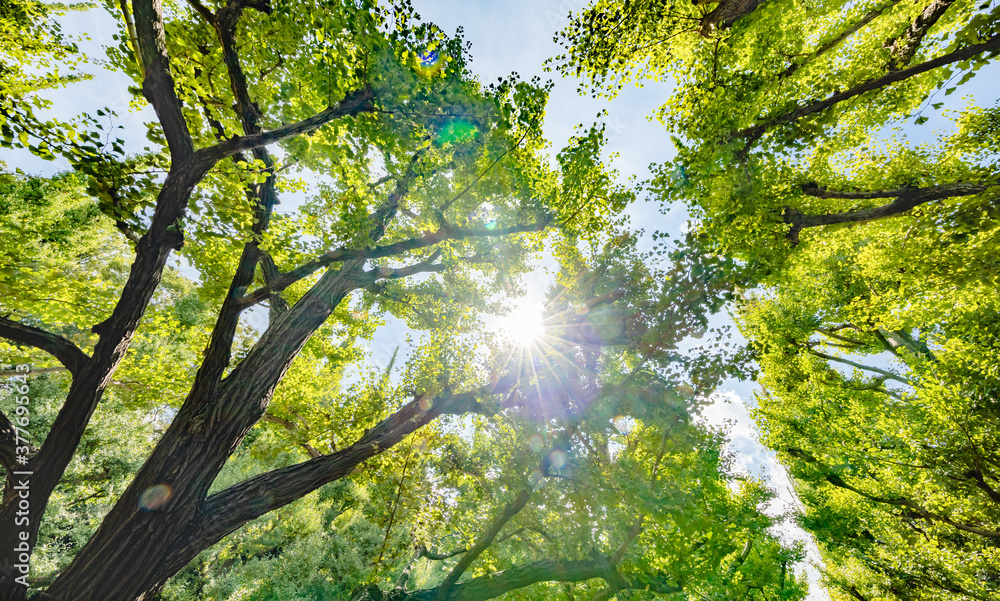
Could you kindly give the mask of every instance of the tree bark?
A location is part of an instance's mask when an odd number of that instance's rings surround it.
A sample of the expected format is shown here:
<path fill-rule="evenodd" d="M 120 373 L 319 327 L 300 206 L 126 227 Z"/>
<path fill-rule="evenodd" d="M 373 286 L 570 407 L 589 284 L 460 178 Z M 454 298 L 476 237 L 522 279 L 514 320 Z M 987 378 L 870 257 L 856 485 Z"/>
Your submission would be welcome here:
<path fill-rule="evenodd" d="M 917 52 L 923 39 L 927 33 L 954 2 L 954 0 L 932 0 L 929 4 L 906 30 L 897 38 L 886 43 L 889 48 L 891 57 L 888 66 L 888 70 L 898 70 L 906 66 Z"/>
<path fill-rule="evenodd" d="M 739 19 L 752 14 L 765 0 L 722 0 L 715 8 L 701 19 L 700 34 L 704 37 L 710 36 L 713 31 L 720 29 L 730 29 Z"/>
<path fill-rule="evenodd" d="M 909 187 L 887 191 L 863 192 L 842 192 L 826 190 L 813 185 L 803 186 L 803 191 L 807 194 L 821 198 L 863 199 L 884 198 L 896 198 L 891 203 L 876 207 L 828 214 L 808 215 L 787 206 L 783 215 L 784 222 L 793 225 L 787 235 L 794 245 L 798 243 L 800 230 L 807 228 L 848 223 L 861 223 L 896 216 L 928 202 L 954 197 L 975 195 L 985 191 L 996 184 L 977 182 L 959 182 L 924 188 Z"/>

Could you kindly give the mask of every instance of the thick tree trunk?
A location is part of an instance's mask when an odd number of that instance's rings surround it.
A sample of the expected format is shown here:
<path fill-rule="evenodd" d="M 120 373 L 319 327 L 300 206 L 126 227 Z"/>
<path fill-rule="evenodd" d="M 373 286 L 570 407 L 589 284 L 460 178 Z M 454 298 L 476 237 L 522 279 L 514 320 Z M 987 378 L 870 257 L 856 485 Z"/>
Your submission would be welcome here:
<path fill-rule="evenodd" d="M 201 521 L 200 508 L 215 477 L 244 435 L 263 415 L 275 387 L 310 335 L 319 327 L 347 294 L 365 283 L 359 260 L 328 273 L 298 304 L 263 335 L 249 355 L 220 386 L 214 398 L 189 397 L 146 463 L 85 547 L 46 592 L 62 600 L 103 601 L 146 599 L 163 584 L 160 568 L 169 555 L 199 535 L 191 530 Z"/>
<path fill-rule="evenodd" d="M 954 0 L 932 0 L 928 5 L 914 21 L 898 38 L 891 40 L 886 44 L 890 51 L 890 60 L 888 66 L 888 70 L 898 70 L 908 65 L 915 54 L 928 31 L 932 28 L 954 2 Z"/>
<path fill-rule="evenodd" d="M 169 233 L 164 227 L 159 236 L 148 234 L 143 237 L 122 296 L 111 317 L 94 328 L 101 336 L 92 356 L 83 367 L 76 371 L 65 402 L 39 451 L 22 470 L 31 474 L 21 477 L 8 477 L 0 512 L 0 547 L 3 558 L 0 568 L 0 599 L 13 601 L 24 598 L 25 587 L 16 581 L 15 565 L 21 564 L 19 548 L 25 541 L 30 549 L 34 547 L 41 519 L 48 501 L 76 450 L 87 424 L 115 370 L 124 356 L 133 335 L 157 286 L 170 251 L 180 244 L 180 233 Z M 164 186 L 160 202 L 173 206 L 185 204 L 191 188 L 183 186 Z M 29 478 L 27 497 L 13 486 L 23 481 L 25 477 Z M 181 194 L 185 201 L 176 201 L 175 194 Z"/>

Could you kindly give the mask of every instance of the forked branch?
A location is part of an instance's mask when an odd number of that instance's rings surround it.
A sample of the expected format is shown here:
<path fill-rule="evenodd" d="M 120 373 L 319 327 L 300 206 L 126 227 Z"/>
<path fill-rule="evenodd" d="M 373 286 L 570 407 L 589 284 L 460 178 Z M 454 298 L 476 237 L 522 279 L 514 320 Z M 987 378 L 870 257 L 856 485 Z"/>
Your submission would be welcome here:
<path fill-rule="evenodd" d="M 791 207 L 786 207 L 783 216 L 784 222 L 793 225 L 786 235 L 793 244 L 797 244 L 800 231 L 806 228 L 849 223 L 862 223 L 895 216 L 907 212 L 920 205 L 934 201 L 949 198 L 974 195 L 984 192 L 997 184 L 993 182 L 959 182 L 923 188 L 911 187 L 880 191 L 839 191 L 822 188 L 814 184 L 803 185 L 803 192 L 808 195 L 826 199 L 861 199 L 894 198 L 892 202 L 876 207 L 827 214 L 807 215 Z"/>
<path fill-rule="evenodd" d="M 419 237 L 368 249 L 352 249 L 342 248 L 330 251 L 282 275 L 270 285 L 261 288 L 243 298 L 241 302 L 242 306 L 251 306 L 267 299 L 270 295 L 281 291 L 298 281 L 333 263 L 359 259 L 365 260 L 389 257 L 431 246 L 447 240 L 456 240 L 475 237 L 486 237 L 501 236 L 517 233 L 541 231 L 547 226 L 547 222 L 536 223 L 492 229 L 478 229 L 457 227 L 448 225 Z"/>

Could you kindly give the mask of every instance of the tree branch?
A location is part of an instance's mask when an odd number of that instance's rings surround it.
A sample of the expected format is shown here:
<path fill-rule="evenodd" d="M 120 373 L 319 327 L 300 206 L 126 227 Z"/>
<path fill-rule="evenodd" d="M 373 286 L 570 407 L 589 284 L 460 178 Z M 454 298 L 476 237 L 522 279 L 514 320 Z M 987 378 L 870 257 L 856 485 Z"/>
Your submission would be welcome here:
<path fill-rule="evenodd" d="M 194 151 L 193 142 L 182 112 L 182 106 L 176 94 L 167 53 L 162 16 L 162 7 L 161 0 L 134 0 L 133 5 L 139 53 L 143 67 L 144 77 L 142 87 L 143 94 L 153 107 L 159 120 L 167 142 L 173 164 L 181 163 L 190 157 Z"/>
<path fill-rule="evenodd" d="M 475 542 L 457 563 L 437 588 L 437 598 L 443 601 L 447 596 L 450 589 L 454 586 L 465 571 L 483 552 L 493 544 L 503 527 L 526 506 L 534 491 L 534 484 L 529 481 L 513 499 L 505 505 L 503 509 L 486 530 L 479 534 Z M 544 455 L 537 470 L 544 476 L 550 476 L 552 464 L 552 451 L 568 447 L 568 443 L 570 438 L 576 430 L 578 422 L 574 421 L 554 444 L 552 450 Z"/>
<path fill-rule="evenodd" d="M 515 498 L 509 502 L 485 531 L 481 533 L 475 542 L 452 569 L 441 584 L 437 588 L 439 599 L 447 599 L 449 591 L 465 571 L 492 543 L 507 522 L 523 509 L 532 495 L 532 487 L 528 486 L 521 489 Z"/>
<path fill-rule="evenodd" d="M 972 479 L 977 487 L 984 491 L 991 500 L 995 503 L 1000 503 L 1000 492 L 999 492 L 987 483 L 981 470 L 977 469 L 965 472 L 964 476 Z"/>
<path fill-rule="evenodd" d="M 806 194 L 820 198 L 863 199 L 886 198 L 896 198 L 891 203 L 876 207 L 830 214 L 806 215 L 790 207 L 786 207 L 783 216 L 784 222 L 793 225 L 787 235 L 792 242 L 797 244 L 799 232 L 805 228 L 848 223 L 861 223 L 896 216 L 928 202 L 949 198 L 979 194 L 998 184 L 994 182 L 958 182 L 923 188 L 907 187 L 894 190 L 853 192 L 828 190 L 812 184 L 803 186 L 803 190 Z"/>
<path fill-rule="evenodd" d="M 468 548 L 460 548 L 444 553 L 435 553 L 427 549 L 426 548 L 420 556 L 429 559 L 438 561 L 450 558 L 467 552 Z"/>
<path fill-rule="evenodd" d="M 375 279 L 399 279 L 408 277 L 416 274 L 423 273 L 439 272 L 444 271 L 446 265 L 439 263 L 434 263 L 440 255 L 440 251 L 436 251 L 427 259 L 415 264 L 400 268 L 391 269 L 389 268 L 380 268 L 374 271 Z"/>
<path fill-rule="evenodd" d="M 861 347 L 866 346 L 866 342 L 837 334 L 835 330 L 816 327 L 816 331 L 827 336 L 855 346 Z"/>
<path fill-rule="evenodd" d="M 482 411 L 479 399 L 508 391 L 517 383 L 517 377 L 512 375 L 472 391 L 433 398 L 418 397 L 368 431 L 362 438 L 343 450 L 298 464 L 264 473 L 212 495 L 204 502 L 203 519 L 196 529 L 197 553 L 249 521 L 295 500 L 317 488 L 351 473 L 358 464 L 394 446 L 410 434 L 442 415 Z"/>
<path fill-rule="evenodd" d="M 204 154 L 207 160 L 217 161 L 235 154 L 277 142 L 301 134 L 313 131 L 335 119 L 373 110 L 374 91 L 369 87 L 351 92 L 337 104 L 303 120 L 253 135 L 235 136 L 225 141 L 197 151 Z"/>
<path fill-rule="evenodd" d="M 930 511 L 908 499 L 902 497 L 894 499 L 884 498 L 869 494 L 845 482 L 838 476 L 834 474 L 826 475 L 827 481 L 835 486 L 849 490 L 872 501 L 879 503 L 909 508 L 925 519 L 944 523 L 962 531 L 990 538 L 1000 538 L 1000 531 L 990 530 L 956 522 L 946 516 Z"/>
<path fill-rule="evenodd" d="M 740 19 L 751 14 L 762 4 L 764 0 L 721 0 L 716 7 L 700 20 L 700 34 L 704 37 L 709 37 L 712 32 L 718 29 L 729 29 Z"/>
<path fill-rule="evenodd" d="M 72 342 L 63 337 L 29 325 L 0 316 L 0 336 L 15 343 L 35 347 L 48 353 L 54 357 L 68 369 L 71 373 L 75 374 L 84 367 L 90 358 Z"/>
<path fill-rule="evenodd" d="M 203 4 L 198 0 L 187 0 L 188 4 L 209 24 L 214 25 L 217 17 Z"/>
<path fill-rule="evenodd" d="M 731 135 L 731 139 L 744 138 L 746 148 L 761 137 L 770 129 L 779 125 L 791 123 L 803 117 L 820 112 L 838 103 L 869 91 L 876 90 L 921 74 L 942 66 L 969 59 L 981 54 L 1000 49 L 1000 35 L 994 35 L 985 42 L 966 47 L 902 70 L 889 72 L 885 75 L 861 83 L 843 92 L 836 92 L 827 98 L 804 105 L 799 105 L 789 111 L 744 129 L 736 131 Z"/>
<path fill-rule="evenodd" d="M 891 57 L 887 66 L 890 71 L 899 70 L 908 64 L 919 48 L 922 41 L 927 33 L 954 2 L 954 0 L 932 0 L 903 33 L 894 40 L 890 40 L 885 44 L 889 49 Z"/>
<path fill-rule="evenodd" d="M 318 257 L 309 262 L 281 275 L 273 284 L 257 290 L 240 300 L 242 306 L 251 306 L 267 299 L 270 295 L 283 290 L 294 283 L 331 264 L 351 260 L 365 260 L 389 257 L 434 245 L 447 240 L 457 240 L 474 237 L 502 236 L 517 233 L 541 231 L 547 226 L 548 222 L 538 222 L 531 224 L 519 225 L 494 229 L 473 229 L 447 225 L 433 232 L 429 232 L 423 236 L 369 249 L 336 249 Z"/>
<path fill-rule="evenodd" d="M 277 203 L 275 163 L 265 146 L 252 148 L 254 158 L 262 162 L 269 175 L 258 187 L 255 194 L 248 188 L 246 194 L 254 207 L 254 220 L 250 237 L 245 243 L 227 294 L 224 300 L 202 363 L 195 378 L 190 395 L 209 397 L 213 395 L 231 359 L 232 346 L 242 311 L 245 307 L 238 302 L 252 283 L 261 255 L 259 241 L 269 225 L 274 207 Z M 230 87 L 236 101 L 236 111 L 245 135 L 251 136 L 261 134 L 260 113 L 248 92 L 247 81 L 236 50 L 235 27 L 244 5 L 242 0 L 230 0 L 215 16 L 197 0 L 188 0 L 213 27 L 222 47 L 223 58 L 229 77 Z M 281 307 L 271 296 L 274 311 L 268 311 L 272 317 Z M 242 153 L 233 153 L 233 160 L 245 160 Z M 272 260 L 269 265 L 276 271 Z"/>
<path fill-rule="evenodd" d="M 881 374 L 886 379 L 894 380 L 906 384 L 910 384 L 909 380 L 885 370 L 865 365 L 817 351 L 812 349 L 808 349 L 809 353 L 826 360 L 842 363 L 865 371 L 869 371 Z"/>
<path fill-rule="evenodd" d="M 867 13 L 859 20 L 838 35 L 822 45 L 813 52 L 805 59 L 800 62 L 789 65 L 785 70 L 778 74 L 777 79 L 783 79 L 789 77 L 802 67 L 831 50 L 876 18 L 880 16 L 888 9 L 896 5 L 901 0 L 890 0 L 886 4 Z"/>
<path fill-rule="evenodd" d="M 440 588 L 414 592 L 411 597 L 412 601 L 430 601 L 436 599 L 447 601 L 486 601 L 539 582 L 580 582 L 596 578 L 615 579 L 613 567 L 607 557 L 598 556 L 585 560 L 566 561 L 554 559 L 543 560 L 515 567 L 455 584 L 442 597 Z"/>

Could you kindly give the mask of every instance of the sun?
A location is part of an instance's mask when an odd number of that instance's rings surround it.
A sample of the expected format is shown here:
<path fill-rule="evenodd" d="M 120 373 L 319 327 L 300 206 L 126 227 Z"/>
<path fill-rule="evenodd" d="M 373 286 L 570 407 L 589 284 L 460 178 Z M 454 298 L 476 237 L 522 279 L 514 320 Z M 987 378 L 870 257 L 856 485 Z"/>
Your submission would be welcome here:
<path fill-rule="evenodd" d="M 535 344 L 544 332 L 541 302 L 536 302 L 526 299 L 521 299 L 509 314 L 499 319 L 499 330 L 520 346 L 525 347 Z"/>

